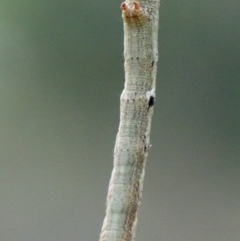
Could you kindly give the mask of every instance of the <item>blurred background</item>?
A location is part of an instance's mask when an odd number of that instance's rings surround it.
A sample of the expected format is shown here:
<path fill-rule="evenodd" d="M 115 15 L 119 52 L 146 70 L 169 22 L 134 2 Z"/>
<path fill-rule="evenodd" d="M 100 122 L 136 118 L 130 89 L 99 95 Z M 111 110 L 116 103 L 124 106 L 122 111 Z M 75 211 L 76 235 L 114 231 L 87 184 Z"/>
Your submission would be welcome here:
<path fill-rule="evenodd" d="M 70 0 L 66 1 L 48 0 L 35 1 L 31 0 L 0 0 L 0 217 L 0 241 L 61 241 L 98 240 L 104 214 L 107 189 L 112 167 L 112 156 L 119 117 L 119 98 L 124 84 L 123 59 L 123 35 L 121 13 L 119 8 L 120 2 L 116 0 L 99 2 L 80 0 Z M 240 81 L 240 33 L 239 29 L 240 17 L 240 0 L 174 1 L 162 0 L 160 11 L 159 56 L 157 91 L 157 101 L 155 106 L 151 137 L 152 146 L 148 159 L 142 203 L 138 220 L 137 241 L 187 241 L 240 241 L 240 235 Z"/>

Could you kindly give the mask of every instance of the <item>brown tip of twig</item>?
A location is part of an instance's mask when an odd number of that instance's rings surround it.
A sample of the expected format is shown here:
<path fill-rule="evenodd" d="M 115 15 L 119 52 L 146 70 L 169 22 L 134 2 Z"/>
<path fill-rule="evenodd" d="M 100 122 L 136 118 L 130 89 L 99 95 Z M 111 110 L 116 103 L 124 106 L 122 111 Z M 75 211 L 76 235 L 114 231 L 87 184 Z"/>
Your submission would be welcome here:
<path fill-rule="evenodd" d="M 123 11 L 127 9 L 127 6 L 125 2 L 122 2 L 120 6 L 120 9 L 124 10 Z"/>

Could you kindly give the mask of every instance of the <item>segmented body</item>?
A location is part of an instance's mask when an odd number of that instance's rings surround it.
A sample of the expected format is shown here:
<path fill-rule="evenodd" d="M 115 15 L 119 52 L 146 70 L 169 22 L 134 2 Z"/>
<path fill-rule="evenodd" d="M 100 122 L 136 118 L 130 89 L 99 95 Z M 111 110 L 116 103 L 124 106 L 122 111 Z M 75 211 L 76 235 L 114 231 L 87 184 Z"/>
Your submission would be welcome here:
<path fill-rule="evenodd" d="M 125 84 L 124 89 L 121 95 L 120 114 L 120 123 L 116 140 L 114 152 L 114 166 L 110 181 L 107 202 L 106 214 L 101 232 L 100 241 L 131 241 L 135 239 L 137 216 L 142 194 L 145 166 L 150 145 L 150 134 L 151 122 L 155 97 L 155 86 L 158 55 L 157 46 L 157 39 L 153 40 L 157 33 L 158 11 L 158 6 L 159 0 L 151 1 L 152 5 L 148 8 L 142 7 L 137 1 L 127 1 L 121 4 L 124 23 L 124 52 Z"/>

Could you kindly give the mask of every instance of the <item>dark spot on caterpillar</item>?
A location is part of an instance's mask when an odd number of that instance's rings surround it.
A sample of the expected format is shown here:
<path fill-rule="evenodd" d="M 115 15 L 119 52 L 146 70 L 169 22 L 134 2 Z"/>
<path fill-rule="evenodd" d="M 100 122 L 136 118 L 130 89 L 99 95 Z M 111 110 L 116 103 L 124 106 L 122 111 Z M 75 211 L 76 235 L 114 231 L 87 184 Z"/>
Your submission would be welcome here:
<path fill-rule="evenodd" d="M 154 65 L 154 61 L 152 61 L 151 66 L 152 68 Z"/>
<path fill-rule="evenodd" d="M 154 105 L 155 99 L 153 96 L 150 96 L 148 103 L 148 109 L 152 106 Z"/>
<path fill-rule="evenodd" d="M 121 3 L 120 7 L 122 10 L 126 10 L 127 8 L 126 3 L 124 2 L 122 3 Z"/>

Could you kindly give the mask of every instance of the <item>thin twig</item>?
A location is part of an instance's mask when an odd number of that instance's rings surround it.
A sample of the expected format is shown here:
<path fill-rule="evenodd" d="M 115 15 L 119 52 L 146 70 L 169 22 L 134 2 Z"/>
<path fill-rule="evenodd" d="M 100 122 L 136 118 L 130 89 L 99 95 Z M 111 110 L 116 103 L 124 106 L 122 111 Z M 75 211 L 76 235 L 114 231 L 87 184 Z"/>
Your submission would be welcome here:
<path fill-rule="evenodd" d="M 158 20 L 159 4 L 160 0 L 142 0 L 140 5 L 138 1 L 127 0 L 121 4 L 124 26 L 124 54 L 125 84 L 124 89 L 121 95 L 120 114 L 120 122 L 114 150 L 114 165 L 109 186 L 107 201 L 106 215 L 104 220 L 100 237 L 100 241 L 134 241 L 137 221 L 137 216 L 142 194 L 145 166 L 150 145 L 150 135 L 151 123 L 153 112 L 153 107 L 155 100 L 155 94 L 156 78 L 158 55 Z"/>

